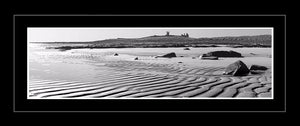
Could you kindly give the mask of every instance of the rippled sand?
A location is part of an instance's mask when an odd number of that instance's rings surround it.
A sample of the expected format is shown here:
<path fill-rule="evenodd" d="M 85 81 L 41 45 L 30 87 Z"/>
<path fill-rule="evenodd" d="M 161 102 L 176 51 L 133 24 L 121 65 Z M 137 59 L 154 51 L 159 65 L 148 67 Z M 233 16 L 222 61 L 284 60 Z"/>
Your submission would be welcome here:
<path fill-rule="evenodd" d="M 270 52 L 262 49 L 254 50 L 248 49 L 244 54 L 246 58 L 222 58 L 219 60 L 201 60 L 197 58 L 192 58 L 198 56 L 197 52 L 206 52 L 206 50 L 197 51 L 197 49 L 191 49 L 192 51 L 185 51 L 181 48 L 175 49 L 168 49 L 155 49 L 105 49 L 80 49 L 61 52 L 54 50 L 48 50 L 48 52 L 42 49 L 31 51 L 29 57 L 29 71 L 28 98 L 48 98 L 52 99 L 61 98 L 157 98 L 272 98 L 272 77 Z M 238 77 L 226 75 L 222 75 L 225 67 L 236 60 L 241 60 L 248 65 L 256 64 L 268 66 L 269 70 L 262 74 Z M 154 58 L 154 56 L 165 51 L 168 52 L 173 51 L 180 57 L 174 58 Z M 119 56 L 112 56 L 115 52 L 119 53 Z M 248 54 L 251 52 L 256 53 L 255 56 Z M 134 60 L 135 56 L 140 59 Z M 216 50 L 225 50 L 217 48 Z"/>

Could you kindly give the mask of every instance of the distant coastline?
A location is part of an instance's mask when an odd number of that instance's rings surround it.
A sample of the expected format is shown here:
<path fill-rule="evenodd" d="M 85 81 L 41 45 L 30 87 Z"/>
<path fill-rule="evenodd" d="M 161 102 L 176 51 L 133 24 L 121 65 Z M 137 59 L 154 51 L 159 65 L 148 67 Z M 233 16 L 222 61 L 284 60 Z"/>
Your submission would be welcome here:
<path fill-rule="evenodd" d="M 67 50 L 71 49 L 90 48 L 155 48 L 178 47 L 219 47 L 219 45 L 224 45 L 230 47 L 236 48 L 251 47 L 271 47 L 272 36 L 270 35 L 243 36 L 228 36 L 224 37 L 202 38 L 193 38 L 189 37 L 187 33 L 180 35 L 171 35 L 167 33 L 166 35 L 155 35 L 146 37 L 138 38 L 123 38 L 109 39 L 93 41 L 85 42 L 31 42 L 29 43 L 48 44 L 59 44 L 59 46 L 53 47 L 47 47 L 50 49 L 60 49 Z M 73 46 L 69 46 L 70 43 Z"/>

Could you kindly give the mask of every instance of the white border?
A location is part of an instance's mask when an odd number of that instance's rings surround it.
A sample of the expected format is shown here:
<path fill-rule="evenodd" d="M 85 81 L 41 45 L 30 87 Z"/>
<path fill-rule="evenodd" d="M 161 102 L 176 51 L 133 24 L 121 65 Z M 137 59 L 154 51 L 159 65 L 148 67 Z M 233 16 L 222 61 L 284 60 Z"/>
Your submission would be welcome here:
<path fill-rule="evenodd" d="M 27 99 L 55 99 L 57 100 L 62 99 L 66 100 L 71 99 L 85 99 L 89 100 L 110 99 L 129 99 L 140 100 L 144 99 L 151 100 L 157 100 L 166 99 L 171 100 L 175 99 L 176 100 L 180 100 L 203 99 L 249 99 L 255 99 L 253 100 L 261 99 L 274 99 L 274 67 L 273 69 L 274 63 L 273 65 L 274 59 L 274 49 L 273 45 L 274 33 L 273 34 L 274 28 L 272 27 L 150 27 L 152 28 L 146 27 L 136 27 L 132 28 L 126 27 L 127 28 L 117 27 L 49 27 L 27 27 L 27 69 Z M 244 98 L 219 98 L 221 97 L 211 98 L 202 97 L 192 98 L 30 98 L 29 95 L 29 56 L 28 58 L 29 51 L 28 47 L 29 43 L 28 38 L 28 34 L 29 28 L 46 28 L 53 29 L 51 28 L 60 29 L 167 29 L 165 30 L 174 29 L 220 29 L 266 29 L 270 29 L 271 31 L 272 41 L 271 39 L 272 62 L 271 60 L 272 78 L 271 83 L 272 87 L 271 91 L 272 95 L 270 98 L 268 97 L 264 97 Z"/>
<path fill-rule="evenodd" d="M 16 111 L 15 102 L 15 62 L 13 62 L 13 112 L 25 113 L 30 112 L 38 112 L 36 113 L 43 112 L 68 112 L 72 113 L 73 112 L 78 112 L 82 113 L 87 112 L 106 112 L 110 113 L 119 112 L 132 112 L 136 113 L 143 112 L 166 112 L 171 113 L 176 112 L 180 112 L 186 113 L 184 112 L 195 113 L 204 112 L 217 113 L 222 112 L 220 113 L 232 112 L 236 113 L 245 112 L 251 113 L 262 112 L 274 113 L 281 112 L 286 112 L 286 39 L 286 14 L 236 14 L 209 14 L 185 14 L 161 15 L 142 15 L 122 14 L 124 15 L 116 14 L 89 14 L 91 15 L 85 14 L 47 14 L 49 15 L 41 14 L 14 14 L 13 17 L 13 43 L 15 44 L 15 17 L 18 16 L 68 16 L 103 16 L 101 17 L 110 16 L 196 16 L 194 17 L 201 16 L 220 16 L 218 17 L 225 16 L 257 16 L 255 17 L 264 16 L 271 16 L 284 17 L 284 57 L 285 55 L 284 67 L 284 110 L 270 111 L 244 111 L 246 110 L 238 111 Z M 15 46 L 14 44 L 13 47 L 13 61 L 15 61 Z"/>

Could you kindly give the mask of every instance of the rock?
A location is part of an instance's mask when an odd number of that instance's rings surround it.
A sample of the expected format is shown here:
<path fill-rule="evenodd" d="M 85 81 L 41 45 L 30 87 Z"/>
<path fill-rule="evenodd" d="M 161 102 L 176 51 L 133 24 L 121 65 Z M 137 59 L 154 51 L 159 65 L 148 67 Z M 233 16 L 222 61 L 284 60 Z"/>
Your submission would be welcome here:
<path fill-rule="evenodd" d="M 244 76 L 249 74 L 250 70 L 248 68 L 242 61 L 239 60 L 227 66 L 224 73 L 226 75 L 240 76 Z"/>
<path fill-rule="evenodd" d="M 138 60 L 138 57 L 137 57 L 135 58 L 134 59 L 134 60 Z"/>
<path fill-rule="evenodd" d="M 210 52 L 205 55 L 209 56 L 222 57 L 242 57 L 241 53 L 239 53 L 231 50 L 229 51 L 216 51 Z"/>
<path fill-rule="evenodd" d="M 256 70 L 251 70 L 250 73 L 254 75 L 258 74 L 262 74 L 266 72 L 262 71 Z"/>
<path fill-rule="evenodd" d="M 206 54 L 201 55 L 199 58 L 205 60 L 218 60 L 218 57 L 213 56 L 209 56 Z"/>
<path fill-rule="evenodd" d="M 168 58 L 177 57 L 175 53 L 173 52 L 160 56 L 156 56 L 157 59 L 157 57 Z"/>
<path fill-rule="evenodd" d="M 202 54 L 201 57 L 209 57 L 209 55 L 207 54 Z"/>
<path fill-rule="evenodd" d="M 186 47 L 186 48 L 183 49 L 185 50 L 190 50 L 190 49 Z"/>
<path fill-rule="evenodd" d="M 177 62 L 180 63 L 184 63 L 182 62 Z"/>
<path fill-rule="evenodd" d="M 54 47 L 54 49 L 58 49 L 60 51 L 64 51 L 71 50 L 73 48 L 70 46 L 63 46 L 61 47 Z M 48 47 L 48 49 L 49 49 L 49 48 Z"/>
<path fill-rule="evenodd" d="M 61 47 L 54 47 L 54 49 L 58 49 L 63 51 L 70 50 L 75 47 L 67 46 L 63 46 Z M 51 47 L 47 48 L 49 49 L 53 48 Z"/>
<path fill-rule="evenodd" d="M 251 65 L 250 70 L 267 70 L 268 68 L 264 66 L 256 65 Z"/>
<path fill-rule="evenodd" d="M 118 56 L 120 54 L 116 53 L 115 52 L 114 56 Z"/>

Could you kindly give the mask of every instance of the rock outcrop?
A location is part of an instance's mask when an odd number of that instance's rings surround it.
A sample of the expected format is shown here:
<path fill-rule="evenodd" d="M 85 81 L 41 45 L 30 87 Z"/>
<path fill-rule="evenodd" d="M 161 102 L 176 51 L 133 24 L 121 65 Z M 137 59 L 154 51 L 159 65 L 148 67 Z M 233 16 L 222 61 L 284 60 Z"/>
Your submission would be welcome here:
<path fill-rule="evenodd" d="M 164 58 L 168 58 L 177 57 L 175 53 L 173 52 L 169 53 L 168 53 L 164 55 L 160 56 L 156 56 L 155 58 L 161 57 Z"/>
<path fill-rule="evenodd" d="M 209 56 L 206 54 L 204 54 L 198 57 L 201 59 L 206 60 L 218 60 L 218 57 L 214 56 Z"/>
<path fill-rule="evenodd" d="M 190 48 L 186 48 L 188 47 L 184 48 L 184 50 L 190 50 Z"/>
<path fill-rule="evenodd" d="M 224 72 L 225 75 L 242 76 L 244 76 L 249 74 L 250 70 L 248 68 L 242 61 L 239 60 L 227 66 Z"/>
<path fill-rule="evenodd" d="M 253 74 L 260 74 L 265 73 L 265 72 L 268 68 L 264 66 L 256 65 L 251 65 L 250 69 L 250 73 Z"/>
<path fill-rule="evenodd" d="M 205 55 L 209 56 L 222 57 L 242 57 L 241 53 L 239 53 L 231 50 L 229 51 L 216 51 L 210 52 Z"/>
<path fill-rule="evenodd" d="M 264 66 L 256 65 L 251 65 L 250 70 L 267 70 L 268 68 Z"/>

